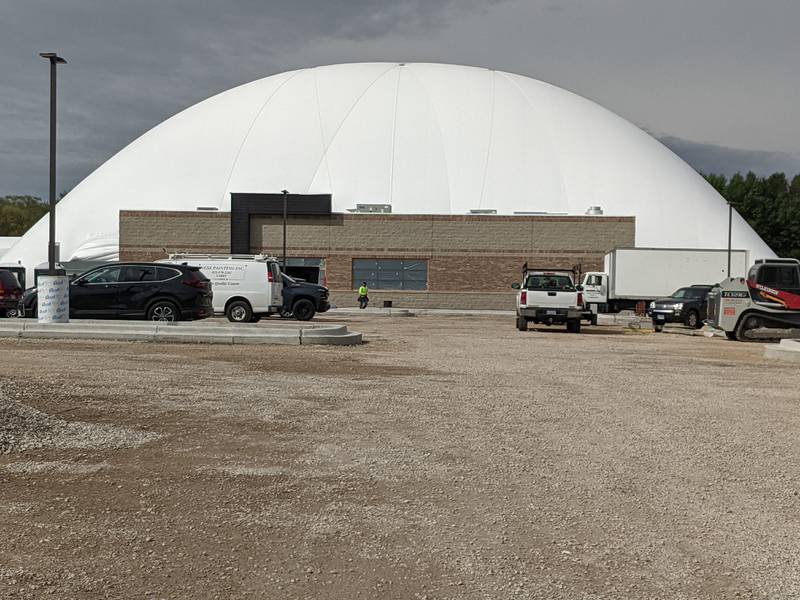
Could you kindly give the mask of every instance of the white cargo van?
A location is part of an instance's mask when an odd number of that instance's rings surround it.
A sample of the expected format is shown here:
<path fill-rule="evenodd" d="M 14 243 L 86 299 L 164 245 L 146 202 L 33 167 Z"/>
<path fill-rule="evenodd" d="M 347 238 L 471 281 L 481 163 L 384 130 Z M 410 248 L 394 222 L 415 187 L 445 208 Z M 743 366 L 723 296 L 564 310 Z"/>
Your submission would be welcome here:
<path fill-rule="evenodd" d="M 212 282 L 214 314 L 224 314 L 231 322 L 257 322 L 263 316 L 280 312 L 283 304 L 282 289 L 283 285 L 279 264 L 275 258 L 261 255 L 215 254 L 171 254 L 168 258 L 157 262 L 197 266 Z"/>

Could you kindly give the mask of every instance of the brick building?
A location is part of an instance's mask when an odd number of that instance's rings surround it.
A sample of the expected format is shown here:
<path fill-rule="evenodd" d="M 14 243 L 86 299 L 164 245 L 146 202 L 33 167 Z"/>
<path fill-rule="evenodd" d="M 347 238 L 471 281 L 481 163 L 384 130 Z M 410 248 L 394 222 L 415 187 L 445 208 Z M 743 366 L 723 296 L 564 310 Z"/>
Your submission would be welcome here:
<path fill-rule="evenodd" d="M 438 215 L 334 214 L 324 216 L 292 216 L 288 218 L 287 252 L 289 265 L 310 265 L 312 269 L 319 268 L 331 291 L 333 302 L 339 306 L 356 305 L 355 289 L 363 278 L 369 281 L 372 304 L 379 307 L 384 300 L 391 300 L 394 306 L 436 308 L 506 309 L 514 307 L 510 283 L 518 281 L 523 262 L 548 267 L 569 267 L 580 264 L 583 271 L 601 269 L 604 254 L 614 248 L 635 246 L 635 217 L 534 215 Z M 230 212 L 151 211 L 124 211 L 120 211 L 120 260 L 151 260 L 165 257 L 165 252 L 229 253 L 231 246 Z M 282 218 L 275 216 L 253 216 L 250 221 L 250 252 L 280 256 L 282 249 Z"/>

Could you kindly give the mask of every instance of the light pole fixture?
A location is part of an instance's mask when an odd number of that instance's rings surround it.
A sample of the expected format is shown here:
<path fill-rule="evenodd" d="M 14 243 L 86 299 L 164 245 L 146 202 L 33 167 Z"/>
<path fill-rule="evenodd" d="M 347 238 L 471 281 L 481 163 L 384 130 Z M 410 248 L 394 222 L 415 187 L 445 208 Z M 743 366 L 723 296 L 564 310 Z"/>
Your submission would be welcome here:
<path fill-rule="evenodd" d="M 48 255 L 48 274 L 55 275 L 56 253 L 55 228 L 56 210 L 56 199 L 55 195 L 56 179 L 56 101 L 57 65 L 68 63 L 65 59 L 54 53 L 50 52 L 38 54 L 43 58 L 50 61 L 50 116 L 49 175 L 49 232 Z"/>
<path fill-rule="evenodd" d="M 727 277 L 730 278 L 731 276 L 731 266 L 732 244 L 732 220 L 733 208 L 732 204 L 728 201 L 729 211 L 728 236 L 727 259 Z"/>
<path fill-rule="evenodd" d="M 285 189 L 281 192 L 283 195 L 283 263 L 283 269 L 285 273 L 287 264 L 287 218 L 288 198 L 289 192 Z"/>

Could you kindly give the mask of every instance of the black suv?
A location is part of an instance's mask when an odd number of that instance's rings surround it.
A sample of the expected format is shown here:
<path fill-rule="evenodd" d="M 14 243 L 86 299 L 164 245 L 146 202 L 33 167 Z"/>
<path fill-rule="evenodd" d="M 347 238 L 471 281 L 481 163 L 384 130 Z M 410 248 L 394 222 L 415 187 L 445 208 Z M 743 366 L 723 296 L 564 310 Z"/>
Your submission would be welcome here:
<path fill-rule="evenodd" d="M 694 285 L 689 287 L 680 288 L 669 297 L 658 299 L 651 303 L 649 310 L 651 314 L 655 331 L 662 331 L 665 323 L 682 323 L 688 327 L 697 329 L 703 327 L 703 322 L 707 317 L 708 295 L 713 286 L 709 285 Z"/>
<path fill-rule="evenodd" d="M 172 321 L 202 319 L 213 315 L 211 283 L 197 267 L 148 263 L 111 263 L 91 270 L 75 278 L 70 284 L 70 318 L 112 319 L 144 319 L 156 321 Z M 19 304 L 20 315 L 35 317 L 37 312 L 37 288 L 31 288 L 25 292 Z"/>
<path fill-rule="evenodd" d="M 286 317 L 294 316 L 297 320 L 304 321 L 311 320 L 317 312 L 325 312 L 330 309 L 329 296 L 329 290 L 324 286 L 307 282 L 303 280 L 294 278 L 282 273 L 283 285 L 283 307 L 280 315 Z"/>
<path fill-rule="evenodd" d="M 0 270 L 0 317 L 11 317 L 16 316 L 18 305 L 22 295 L 23 290 L 16 276 L 11 271 L 5 270 Z"/>

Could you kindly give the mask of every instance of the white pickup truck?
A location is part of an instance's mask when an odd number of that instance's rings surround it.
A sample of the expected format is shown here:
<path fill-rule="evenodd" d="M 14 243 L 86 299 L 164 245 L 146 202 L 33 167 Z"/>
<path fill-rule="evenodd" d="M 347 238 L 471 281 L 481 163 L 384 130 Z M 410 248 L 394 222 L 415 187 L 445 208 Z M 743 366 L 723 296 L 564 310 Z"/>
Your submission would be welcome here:
<path fill-rule="evenodd" d="M 581 321 L 584 316 L 583 297 L 579 286 L 575 286 L 572 269 L 541 269 L 529 268 L 526 263 L 523 268 L 523 284 L 516 283 L 511 286 L 518 291 L 516 301 L 517 327 L 520 331 L 526 331 L 529 322 L 551 325 L 556 324 L 565 325 L 570 333 L 580 333 Z"/>

